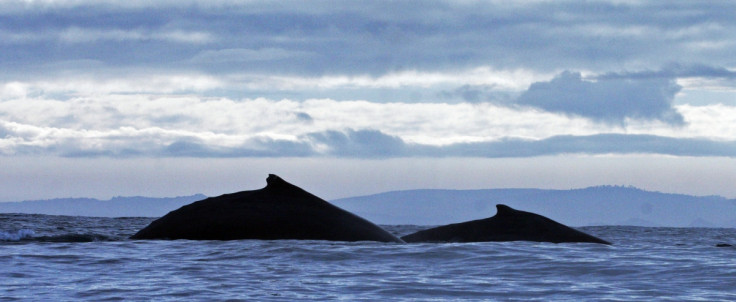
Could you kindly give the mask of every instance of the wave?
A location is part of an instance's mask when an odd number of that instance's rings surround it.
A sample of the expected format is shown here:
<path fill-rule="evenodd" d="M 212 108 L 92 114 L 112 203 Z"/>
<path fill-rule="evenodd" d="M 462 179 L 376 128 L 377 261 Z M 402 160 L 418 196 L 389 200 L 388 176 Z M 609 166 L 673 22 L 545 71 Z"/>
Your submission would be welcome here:
<path fill-rule="evenodd" d="M 104 235 L 92 233 L 86 234 L 70 233 L 51 236 L 36 236 L 36 234 L 33 230 L 27 229 L 21 229 L 16 231 L 0 231 L 0 241 L 11 242 L 86 242 L 109 241 L 115 241 L 114 238 Z"/>
<path fill-rule="evenodd" d="M 32 241 L 45 242 L 86 242 L 109 241 L 117 241 L 110 237 L 104 235 L 98 234 L 63 234 L 65 235 L 49 236 L 33 237 Z"/>
<path fill-rule="evenodd" d="M 28 229 L 21 229 L 14 232 L 10 232 L 0 231 L 0 241 L 19 241 L 28 238 L 32 238 L 35 234 L 36 233 L 32 230 Z"/>

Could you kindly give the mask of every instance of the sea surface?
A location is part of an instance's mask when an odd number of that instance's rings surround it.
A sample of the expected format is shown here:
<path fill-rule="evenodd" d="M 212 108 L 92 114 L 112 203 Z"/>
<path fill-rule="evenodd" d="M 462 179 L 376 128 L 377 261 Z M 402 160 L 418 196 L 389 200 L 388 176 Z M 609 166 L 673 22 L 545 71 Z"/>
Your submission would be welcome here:
<path fill-rule="evenodd" d="M 129 236 L 152 221 L 152 218 L 106 218 L 13 214 L 0 214 L 0 301 L 105 301 L 128 300 L 272 301 L 333 300 L 360 301 L 445 301 L 450 300 L 531 301 L 735 301 L 736 294 L 736 229 L 694 228 L 654 228 L 617 226 L 583 227 L 583 231 L 615 243 L 611 246 L 584 243 L 560 244 L 530 242 L 415 244 L 281 240 L 193 241 L 128 240 Z M 398 236 L 427 227 L 419 226 L 383 226 Z"/>

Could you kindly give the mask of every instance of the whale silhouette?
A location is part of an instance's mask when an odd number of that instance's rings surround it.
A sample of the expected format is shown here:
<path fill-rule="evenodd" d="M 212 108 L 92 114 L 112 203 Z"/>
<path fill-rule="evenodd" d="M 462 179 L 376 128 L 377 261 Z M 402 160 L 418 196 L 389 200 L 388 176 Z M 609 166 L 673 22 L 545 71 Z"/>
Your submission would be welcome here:
<path fill-rule="evenodd" d="M 584 242 L 604 244 L 612 244 L 609 242 L 574 229 L 537 214 L 513 209 L 505 205 L 498 204 L 496 215 L 489 218 L 442 226 L 420 231 L 401 237 L 406 242 L 412 243 L 421 242 L 475 242 L 498 241 L 530 241 L 559 243 L 568 242 Z"/>
<path fill-rule="evenodd" d="M 403 242 L 402 240 L 363 218 L 337 207 L 318 197 L 285 181 L 276 175 L 269 174 L 266 187 L 261 189 L 227 194 L 198 201 L 175 210 L 156 220 L 132 236 L 131 239 L 177 239 L 210 240 L 260 239 L 268 240 L 287 239 L 349 241 Z"/>

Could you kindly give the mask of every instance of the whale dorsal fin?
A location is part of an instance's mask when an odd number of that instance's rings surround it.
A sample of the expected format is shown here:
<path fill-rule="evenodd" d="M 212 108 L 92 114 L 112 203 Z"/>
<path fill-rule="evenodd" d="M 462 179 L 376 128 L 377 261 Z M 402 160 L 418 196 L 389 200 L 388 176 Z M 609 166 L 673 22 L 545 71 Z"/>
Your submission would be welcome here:
<path fill-rule="evenodd" d="M 288 197 L 287 199 L 294 200 L 300 200 L 299 203 L 312 202 L 317 202 L 321 204 L 330 204 L 318 197 L 308 192 L 303 189 L 292 184 L 286 181 L 280 177 L 274 174 L 269 174 L 266 180 L 267 184 L 264 190 L 272 194 L 276 194 Z M 297 199 L 293 199 L 297 197 Z"/>
<path fill-rule="evenodd" d="M 496 205 L 497 213 L 496 215 L 499 215 L 504 216 L 512 213 L 517 211 L 508 206 L 503 204 L 498 204 Z"/>
<path fill-rule="evenodd" d="M 267 184 L 267 186 L 277 186 L 282 185 L 286 183 L 282 178 L 274 174 L 269 174 L 266 180 Z"/>
<path fill-rule="evenodd" d="M 286 181 L 280 177 L 274 174 L 269 174 L 266 180 L 267 184 L 265 189 L 274 189 L 290 191 L 296 191 L 303 192 L 309 194 L 309 193 L 298 187 Z"/>

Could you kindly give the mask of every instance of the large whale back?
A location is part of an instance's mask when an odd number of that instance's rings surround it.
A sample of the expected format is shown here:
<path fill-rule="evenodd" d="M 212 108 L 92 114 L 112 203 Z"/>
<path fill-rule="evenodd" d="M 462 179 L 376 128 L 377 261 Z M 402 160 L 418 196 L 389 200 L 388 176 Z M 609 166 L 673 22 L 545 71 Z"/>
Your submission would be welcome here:
<path fill-rule="evenodd" d="M 177 239 L 222 240 L 245 239 L 292 239 L 315 240 L 403 242 L 400 239 L 361 217 L 339 208 L 320 198 L 272 174 L 267 177 L 267 186 L 259 190 L 245 191 L 209 198 L 189 204 L 167 214 L 133 235 L 131 239 Z"/>
<path fill-rule="evenodd" d="M 489 218 L 442 226 L 421 231 L 401 237 L 405 242 L 474 242 L 497 241 L 529 241 L 563 243 L 561 242 L 586 242 L 606 244 L 610 244 L 609 242 L 566 226 L 541 215 L 513 209 L 505 205 L 496 205 L 497 211 L 495 216 Z"/>

